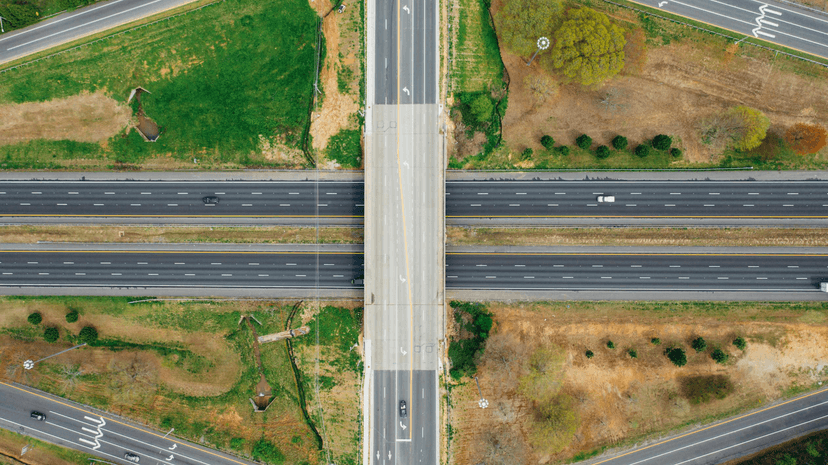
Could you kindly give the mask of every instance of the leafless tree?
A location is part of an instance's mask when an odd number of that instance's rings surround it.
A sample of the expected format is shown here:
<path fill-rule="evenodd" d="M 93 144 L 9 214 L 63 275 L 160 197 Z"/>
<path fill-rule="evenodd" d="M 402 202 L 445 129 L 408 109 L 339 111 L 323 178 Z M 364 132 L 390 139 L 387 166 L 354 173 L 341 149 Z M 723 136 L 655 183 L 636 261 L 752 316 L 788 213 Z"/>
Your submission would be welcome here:
<path fill-rule="evenodd" d="M 611 87 L 605 92 L 603 96 L 600 100 L 600 103 L 604 105 L 607 111 L 613 112 L 617 110 L 625 108 L 627 104 L 623 104 L 622 101 L 624 96 L 624 92 L 615 87 Z"/>
<path fill-rule="evenodd" d="M 524 79 L 524 85 L 531 90 L 536 105 L 540 105 L 544 103 L 548 100 L 555 97 L 559 91 L 558 84 L 551 78 L 543 74 L 529 74 Z"/>

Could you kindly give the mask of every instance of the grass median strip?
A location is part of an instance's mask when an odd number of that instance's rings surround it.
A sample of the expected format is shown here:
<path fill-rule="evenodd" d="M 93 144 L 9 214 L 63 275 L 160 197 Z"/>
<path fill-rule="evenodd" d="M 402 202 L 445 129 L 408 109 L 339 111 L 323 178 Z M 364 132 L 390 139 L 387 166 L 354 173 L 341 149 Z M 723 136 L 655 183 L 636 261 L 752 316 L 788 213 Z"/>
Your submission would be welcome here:
<path fill-rule="evenodd" d="M 254 227 L 158 227 L 122 226 L 60 226 L 12 226 L 0 227 L 0 243 L 72 242 L 127 243 L 268 243 L 275 244 L 284 243 L 307 244 L 317 242 L 316 228 L 307 227 L 258 226 Z M 363 242 L 363 228 L 335 227 L 324 227 L 319 229 L 319 243 L 338 244 L 359 244 Z"/>
<path fill-rule="evenodd" d="M 771 247 L 828 247 L 828 229 L 734 228 L 536 228 L 475 228 L 447 227 L 447 245 L 454 246 L 644 246 Z"/>

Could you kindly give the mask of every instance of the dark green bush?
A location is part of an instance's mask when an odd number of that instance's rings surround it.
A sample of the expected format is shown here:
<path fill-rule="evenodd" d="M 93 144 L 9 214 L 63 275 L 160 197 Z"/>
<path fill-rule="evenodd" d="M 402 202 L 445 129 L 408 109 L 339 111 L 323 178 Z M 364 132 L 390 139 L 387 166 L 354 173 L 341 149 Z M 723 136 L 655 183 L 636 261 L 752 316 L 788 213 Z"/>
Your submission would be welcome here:
<path fill-rule="evenodd" d="M 619 135 L 615 136 L 612 141 L 612 145 L 615 149 L 619 150 L 623 150 L 626 149 L 628 145 L 628 141 L 626 137 Z"/>
<path fill-rule="evenodd" d="M 659 345 L 661 343 L 660 338 L 655 337 L 651 339 L 651 343 L 654 345 Z"/>
<path fill-rule="evenodd" d="M 563 145 L 559 147 L 558 148 L 559 153 L 563 156 L 568 156 L 570 152 L 570 148 L 568 146 L 564 145 Z"/>
<path fill-rule="evenodd" d="M 717 363 L 722 364 L 726 363 L 729 357 L 727 354 L 720 349 L 715 349 L 711 354 L 711 358 L 717 362 Z"/>
<path fill-rule="evenodd" d="M 679 158 L 682 156 L 682 152 L 681 149 L 677 148 L 672 148 L 670 151 L 671 156 L 675 158 Z"/>
<path fill-rule="evenodd" d="M 733 345 L 737 347 L 739 349 L 743 351 L 746 349 L 747 345 L 746 340 L 742 337 L 740 336 L 733 340 Z"/>
<path fill-rule="evenodd" d="M 635 349 L 631 348 L 627 350 L 627 352 L 630 357 L 634 359 L 637 358 L 637 352 Z"/>
<path fill-rule="evenodd" d="M 261 439 L 255 442 L 251 452 L 252 458 L 269 464 L 279 465 L 285 462 L 285 458 L 283 454 L 276 445 L 264 439 Z"/>
<path fill-rule="evenodd" d="M 640 144 L 635 148 L 634 152 L 638 157 L 643 158 L 647 157 L 649 154 L 650 148 L 649 146 L 644 144 Z"/>
<path fill-rule="evenodd" d="M 728 395 L 734 391 L 734 386 L 728 377 L 723 375 L 704 375 L 700 376 L 693 376 L 685 378 L 679 378 L 679 382 L 681 393 L 691 404 L 699 404 L 708 402 L 714 399 L 724 399 Z"/>
<path fill-rule="evenodd" d="M 42 315 L 38 312 L 34 312 L 29 315 L 27 319 L 29 323 L 33 325 L 37 325 L 41 323 L 42 321 Z"/>
<path fill-rule="evenodd" d="M 57 327 L 50 326 L 45 329 L 44 334 L 44 338 L 47 342 L 52 343 L 58 340 L 60 335 Z"/>
<path fill-rule="evenodd" d="M 609 340 L 606 344 L 606 346 L 610 349 L 614 349 L 615 347 L 613 341 Z"/>
<path fill-rule="evenodd" d="M 706 348 L 706 341 L 702 338 L 704 337 L 698 337 L 692 341 L 691 346 L 696 352 L 701 352 L 705 350 Z"/>
<path fill-rule="evenodd" d="M 605 159 L 609 157 L 610 155 L 610 150 L 607 146 L 603 145 L 602 145 L 596 148 L 596 157 L 599 159 Z"/>
<path fill-rule="evenodd" d="M 662 151 L 669 150 L 672 143 L 672 139 L 668 136 L 663 134 L 659 134 L 653 138 L 652 142 L 652 146 L 656 149 Z"/>
<path fill-rule="evenodd" d="M 96 329 L 92 326 L 86 326 L 81 329 L 79 336 L 79 341 L 91 345 L 97 341 L 98 337 L 98 333 Z"/>
<path fill-rule="evenodd" d="M 587 350 L 585 353 L 585 356 L 589 359 L 591 359 L 594 355 L 594 354 L 591 350 Z"/>
<path fill-rule="evenodd" d="M 581 148 L 585 150 L 589 149 L 592 143 L 592 138 L 585 134 L 581 134 L 576 140 L 576 145 Z"/>
<path fill-rule="evenodd" d="M 555 141 L 552 137 L 548 135 L 543 135 L 545 136 L 542 136 L 540 141 L 543 147 L 547 149 L 552 149 L 554 146 Z"/>
<path fill-rule="evenodd" d="M 523 150 L 523 151 L 521 155 L 521 160 L 526 160 L 530 159 L 533 155 L 533 149 L 529 147 L 528 147 Z"/>
<path fill-rule="evenodd" d="M 71 313 L 67 313 L 65 317 L 68 323 L 72 323 L 77 322 L 79 318 L 79 314 L 77 310 L 73 310 L 69 312 Z"/>
<path fill-rule="evenodd" d="M 239 451 L 241 451 L 246 443 L 245 439 L 241 437 L 235 437 L 230 439 L 230 448 Z"/>
<path fill-rule="evenodd" d="M 668 348 L 665 352 L 669 360 L 675 365 L 679 367 L 685 366 L 687 362 L 685 350 L 675 347 L 673 348 Z"/>
<path fill-rule="evenodd" d="M 449 303 L 454 312 L 455 320 L 466 333 L 470 333 L 470 337 L 450 341 L 448 352 L 452 367 L 450 374 L 456 381 L 465 376 L 472 376 L 476 371 L 476 356 L 481 353 L 493 325 L 492 315 L 483 304 L 453 301 Z"/>

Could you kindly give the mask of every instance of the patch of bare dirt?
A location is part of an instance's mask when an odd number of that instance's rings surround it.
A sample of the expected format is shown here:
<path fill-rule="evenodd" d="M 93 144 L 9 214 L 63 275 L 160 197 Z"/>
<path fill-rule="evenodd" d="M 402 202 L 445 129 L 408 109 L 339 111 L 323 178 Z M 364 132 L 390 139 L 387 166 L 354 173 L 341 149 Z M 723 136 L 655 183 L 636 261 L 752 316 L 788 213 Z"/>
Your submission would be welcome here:
<path fill-rule="evenodd" d="M 326 54 L 324 63 L 320 70 L 319 83 L 325 94 L 322 106 L 313 113 L 310 132 L 313 138 L 313 148 L 320 151 L 327 147 L 328 139 L 343 129 L 349 128 L 354 115 L 359 107 L 355 95 L 339 93 L 338 84 L 338 70 L 343 66 L 353 66 L 355 62 L 354 56 L 350 52 L 346 60 L 346 64 L 340 63 L 340 27 L 339 22 L 348 17 L 344 14 L 340 14 L 333 12 L 324 18 L 322 27 L 326 45 Z M 325 3 L 321 0 L 317 0 L 310 3 L 318 12 L 320 5 L 315 5 Z M 345 13 L 351 13 L 358 8 L 354 3 L 347 8 Z"/>
<path fill-rule="evenodd" d="M 490 402 L 487 410 L 479 409 L 477 387 L 473 381 L 452 390 L 453 464 L 548 463 L 565 459 L 579 452 L 616 444 L 626 439 L 666 430 L 691 421 L 751 407 L 782 396 L 783 391 L 795 385 L 810 385 L 828 380 L 828 328 L 823 323 L 825 312 L 813 310 L 797 317 L 784 317 L 784 311 L 778 312 L 784 322 L 754 321 L 746 314 L 743 319 L 734 316 L 709 317 L 704 312 L 674 316 L 660 312 L 648 314 L 635 310 L 635 304 L 562 303 L 545 304 L 493 304 L 489 307 L 496 315 L 496 328 L 489 340 L 477 372 L 483 396 Z M 525 361 L 542 344 L 552 344 L 565 350 L 563 391 L 574 398 L 579 425 L 570 445 L 557 456 L 536 455 L 529 441 L 532 406 L 518 391 L 521 376 L 526 373 Z M 682 394 L 681 383 L 688 376 L 720 375 L 728 376 L 736 390 L 729 396 L 698 405 L 691 404 Z M 664 347 L 677 343 L 686 349 L 688 364 L 677 368 L 663 354 Z M 715 346 L 731 355 L 726 365 L 716 364 L 709 355 Z M 709 348 L 698 354 L 690 348 L 690 340 L 703 335 Z M 749 343 L 744 353 L 730 343 L 737 336 L 743 336 Z M 626 353 L 632 347 L 638 352 L 634 360 Z M 660 346 L 649 343 L 654 336 L 661 339 Z M 586 359 L 585 350 L 593 350 L 594 358 Z M 608 339 L 614 341 L 615 349 L 606 348 Z"/>
<path fill-rule="evenodd" d="M 627 136 L 631 147 L 660 133 L 678 137 L 688 162 L 708 162 L 713 154 L 708 147 L 699 142 L 698 121 L 733 105 L 745 105 L 759 109 L 769 117 L 772 129 L 783 129 L 796 122 L 828 124 L 828 79 L 817 79 L 780 70 L 777 62 L 769 62 L 741 54 L 736 50 L 712 50 L 698 44 L 675 43 L 650 50 L 648 62 L 640 76 L 618 76 L 606 82 L 602 87 L 593 89 L 572 85 L 561 86 L 558 97 L 541 106 L 536 105 L 531 89 L 525 86 L 525 75 L 542 71 L 542 59 L 528 68 L 522 58 L 502 49 L 501 54 L 511 79 L 509 105 L 503 123 L 503 136 L 517 151 L 528 146 L 540 151 L 540 137 L 548 133 L 559 143 L 572 145 L 579 134 L 587 133 L 599 144 L 608 145 L 616 134 Z M 609 93 L 614 93 L 612 105 L 601 103 Z"/>
<path fill-rule="evenodd" d="M 305 162 L 305 158 L 301 149 L 288 147 L 277 143 L 273 143 L 261 134 L 259 137 L 259 147 L 264 158 L 268 161 L 288 165 L 293 165 L 294 168 L 301 168 Z"/>
<path fill-rule="evenodd" d="M 130 123 L 132 111 L 127 105 L 120 103 L 101 92 L 95 92 L 42 102 L 0 105 L 0 141 L 0 145 L 20 143 L 36 139 L 59 140 L 72 140 L 82 142 L 98 142 L 103 141 L 117 134 Z"/>

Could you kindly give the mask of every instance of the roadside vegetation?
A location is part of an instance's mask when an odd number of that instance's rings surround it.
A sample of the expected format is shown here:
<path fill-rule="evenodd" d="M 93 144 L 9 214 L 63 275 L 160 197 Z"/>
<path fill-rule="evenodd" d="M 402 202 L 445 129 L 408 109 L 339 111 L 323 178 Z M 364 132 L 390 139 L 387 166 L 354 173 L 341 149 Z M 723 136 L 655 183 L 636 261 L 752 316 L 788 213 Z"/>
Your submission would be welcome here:
<path fill-rule="evenodd" d="M 487 228 L 446 227 L 447 245 L 452 246 L 635 246 L 647 247 L 652 246 L 664 247 L 689 246 L 720 247 L 828 247 L 828 229 L 745 228 Z"/>
<path fill-rule="evenodd" d="M 6 378 L 148 424 L 160 430 L 175 428 L 175 434 L 183 438 L 274 464 L 311 464 L 320 461 L 319 445 L 313 430 L 315 423 L 304 418 L 296 377 L 284 341 L 259 345 L 263 372 L 273 399 L 264 413 L 254 413 L 250 401 L 261 388 L 251 323 L 259 335 L 284 331 L 288 315 L 298 313 L 293 322 L 295 328 L 307 323 L 301 303 L 289 304 L 260 301 L 235 301 L 149 302 L 129 304 L 130 298 L 38 297 L 26 298 L 3 297 L 0 302 L 5 310 L 0 318 L 0 369 Z M 356 339 L 351 332 L 326 331 L 319 339 L 325 342 L 325 353 L 334 359 L 355 356 L 344 347 Z M 48 355 L 79 342 L 88 342 L 88 346 L 42 362 L 32 371 L 22 370 L 22 360 Z M 299 373 L 301 378 L 314 378 L 314 363 L 303 358 L 309 354 L 297 353 L 297 366 L 312 371 Z M 355 454 L 357 443 L 349 442 L 331 450 L 342 456 Z M 44 339 L 44 328 L 58 328 L 58 339 L 52 343 Z M 351 310 L 331 307 L 326 310 L 331 315 Z M 315 346 L 315 334 L 304 336 L 310 346 Z M 330 375 L 333 383 L 343 383 L 337 372 Z M 343 399 L 358 404 L 357 392 L 352 399 L 343 394 Z M 247 315 L 254 317 L 250 324 L 239 317 Z M 323 399 L 323 408 L 330 408 Z"/>
<path fill-rule="evenodd" d="M 450 375 L 454 381 L 459 381 L 465 377 L 472 377 L 476 373 L 478 360 L 483 351 L 485 344 L 493 325 L 492 316 L 482 304 L 468 303 L 452 301 L 450 304 L 454 317 L 455 336 L 451 338 L 448 350 L 448 355 L 451 362 Z"/>
<path fill-rule="evenodd" d="M 824 169 L 828 164 L 826 141 L 828 119 L 820 115 L 828 106 L 827 68 L 723 38 L 605 2 L 581 1 L 495 0 L 490 6 L 499 40 L 497 57 L 493 50 L 487 60 L 502 59 L 509 108 L 499 120 L 499 137 L 485 147 L 483 137 L 471 144 L 475 132 L 468 129 L 469 114 L 462 99 L 455 99 L 455 109 L 463 115 L 461 126 L 456 119 L 449 167 L 465 169 L 635 169 L 734 168 L 750 166 L 759 169 Z M 537 55 L 531 66 L 525 66 L 537 50 L 537 37 L 549 37 L 551 45 Z M 476 21 L 478 14 L 460 12 L 460 23 Z M 463 88 L 463 78 L 451 75 L 454 88 Z M 802 98 L 791 100 L 788 88 L 797 88 Z M 675 118 L 676 104 L 681 108 L 682 118 Z M 622 5 L 645 7 L 619 0 Z M 695 22 L 675 17 L 691 25 Z M 484 15 L 481 24 L 489 22 Z M 623 139 L 627 144 L 613 143 Z"/>
<path fill-rule="evenodd" d="M 731 461 L 727 465 L 815 465 L 825 463 L 828 456 L 828 431 L 819 431 L 787 442 L 762 451 L 747 458 Z"/>
<path fill-rule="evenodd" d="M 453 307 L 471 306 L 492 316 L 495 324 L 475 358 L 476 377 L 494 415 L 483 414 L 477 404 L 480 395 L 474 382 L 464 381 L 450 385 L 452 463 L 532 463 L 543 460 L 553 463 L 583 460 L 595 456 L 610 447 L 623 446 L 742 412 L 817 387 L 828 380 L 828 370 L 823 361 L 828 354 L 827 334 L 828 306 L 823 302 L 789 303 L 720 302 L 492 302 L 488 303 L 452 303 Z"/>
<path fill-rule="evenodd" d="M 96 456 L 62 447 L 5 429 L 0 429 L 0 463 L 9 464 L 18 464 L 27 463 L 57 465 L 88 465 Z M 26 453 L 22 457 L 19 453 L 28 446 Z M 16 460 L 19 458 L 27 460 L 25 462 Z"/>
<path fill-rule="evenodd" d="M 237 0 L 220 3 L 93 44 L 2 74 L 0 90 L 0 112 L 11 115 L 36 113 L 40 117 L 15 129 L 31 134 L 29 142 L 0 142 L 0 166 L 4 169 L 168 169 L 172 168 L 299 167 L 307 162 L 301 150 L 309 122 L 310 102 L 315 69 L 317 16 L 305 0 L 254 1 Z M 123 109 L 132 89 L 140 86 L 149 91 L 140 95 L 140 109 L 135 97 L 126 111 L 138 125 L 143 117 L 153 120 L 161 134 L 155 143 L 145 142 L 131 124 L 95 133 L 92 141 L 85 132 L 113 115 L 99 109 L 114 101 Z M 50 108 L 62 99 L 95 96 L 96 102 L 52 114 Z M 48 119 L 50 126 L 37 126 Z M 54 130 L 54 124 L 66 130 Z"/>
<path fill-rule="evenodd" d="M 7 32 L 25 27 L 35 23 L 49 16 L 65 11 L 74 9 L 95 3 L 100 0 L 17 0 L 13 1 L 6 1 L 0 2 L 0 14 L 3 18 L 3 29 Z"/>
<path fill-rule="evenodd" d="M 312 244 L 317 242 L 316 228 L 310 227 L 257 226 L 253 227 L 165 227 L 107 226 L 0 226 L 0 243 L 34 243 L 39 241 L 54 242 L 138 243 L 232 243 L 265 244 L 289 243 L 300 244 Z M 333 227 L 321 227 L 319 231 L 318 243 L 345 244 L 361 244 L 363 240 L 363 228 Z"/>

